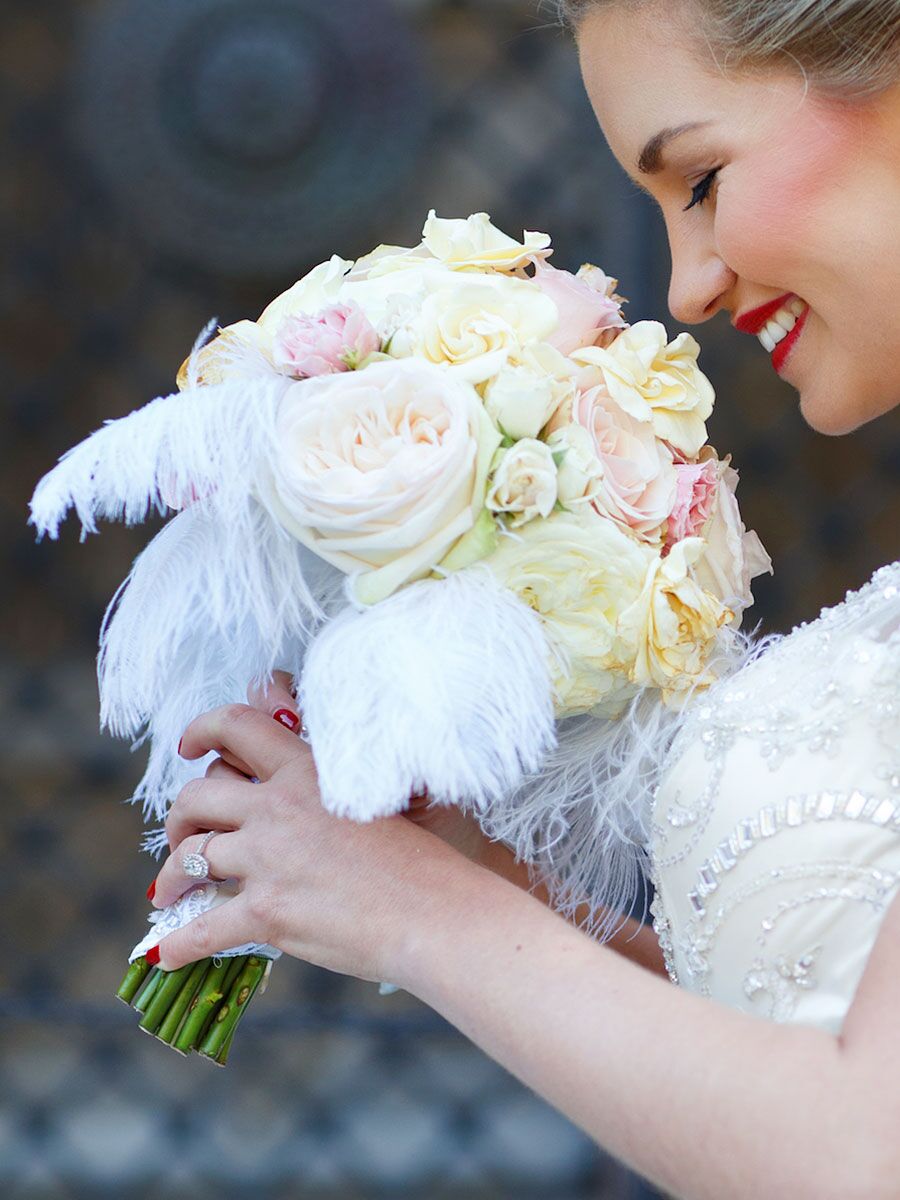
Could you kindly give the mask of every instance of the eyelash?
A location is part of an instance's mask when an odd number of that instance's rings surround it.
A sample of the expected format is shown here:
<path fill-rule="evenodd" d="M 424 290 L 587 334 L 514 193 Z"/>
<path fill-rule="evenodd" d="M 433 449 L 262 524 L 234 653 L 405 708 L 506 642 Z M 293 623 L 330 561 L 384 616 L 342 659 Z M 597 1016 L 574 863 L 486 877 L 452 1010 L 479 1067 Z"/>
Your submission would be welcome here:
<path fill-rule="evenodd" d="M 697 205 L 702 205 L 708 197 L 710 193 L 714 182 L 721 168 L 716 168 L 710 172 L 692 188 L 692 197 L 689 203 L 685 207 L 683 211 L 687 211 Z"/>

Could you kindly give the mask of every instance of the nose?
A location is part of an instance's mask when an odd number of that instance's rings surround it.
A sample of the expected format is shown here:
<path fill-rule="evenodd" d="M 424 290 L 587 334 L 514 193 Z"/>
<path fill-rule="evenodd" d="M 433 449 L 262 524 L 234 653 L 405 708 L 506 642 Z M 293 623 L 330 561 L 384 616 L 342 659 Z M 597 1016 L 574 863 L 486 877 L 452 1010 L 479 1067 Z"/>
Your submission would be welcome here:
<path fill-rule="evenodd" d="M 705 321 L 727 306 L 727 297 L 736 282 L 736 276 L 719 255 L 712 242 L 694 233 L 675 237 L 670 229 L 669 236 L 672 264 L 668 301 L 670 311 L 677 320 L 686 324 L 697 324 Z"/>

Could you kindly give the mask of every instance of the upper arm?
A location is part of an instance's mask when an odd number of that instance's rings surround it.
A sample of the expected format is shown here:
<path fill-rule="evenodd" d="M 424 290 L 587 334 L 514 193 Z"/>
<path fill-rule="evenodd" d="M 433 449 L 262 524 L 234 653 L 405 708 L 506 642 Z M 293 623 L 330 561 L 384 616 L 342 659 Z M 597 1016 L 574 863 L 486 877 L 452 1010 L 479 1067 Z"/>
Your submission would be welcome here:
<path fill-rule="evenodd" d="M 843 1024 L 839 1041 L 846 1065 L 847 1094 L 834 1100 L 846 1108 L 849 1120 L 859 1122 L 861 1135 L 870 1134 L 869 1149 L 876 1163 L 874 1178 L 889 1181 L 884 1189 L 872 1195 L 900 1197 L 900 1137 L 897 1132 L 900 1125 L 900 997 L 900 894 L 897 893 L 883 920 L 853 1000 Z"/>

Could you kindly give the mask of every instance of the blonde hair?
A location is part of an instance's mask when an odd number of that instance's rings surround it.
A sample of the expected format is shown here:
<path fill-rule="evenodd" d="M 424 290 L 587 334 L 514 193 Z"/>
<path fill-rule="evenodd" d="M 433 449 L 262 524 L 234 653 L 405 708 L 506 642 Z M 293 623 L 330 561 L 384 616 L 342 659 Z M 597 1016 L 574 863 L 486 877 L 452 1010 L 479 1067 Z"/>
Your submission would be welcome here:
<path fill-rule="evenodd" d="M 829 93 L 859 98 L 879 93 L 900 79 L 900 0 L 676 0 L 682 7 L 687 3 L 701 16 L 701 32 L 720 66 L 727 70 L 759 70 L 792 62 L 807 76 L 811 85 Z M 612 4 L 655 3 L 657 8 L 669 6 L 662 0 L 557 0 L 562 21 L 576 32 L 581 22 L 591 10 Z"/>

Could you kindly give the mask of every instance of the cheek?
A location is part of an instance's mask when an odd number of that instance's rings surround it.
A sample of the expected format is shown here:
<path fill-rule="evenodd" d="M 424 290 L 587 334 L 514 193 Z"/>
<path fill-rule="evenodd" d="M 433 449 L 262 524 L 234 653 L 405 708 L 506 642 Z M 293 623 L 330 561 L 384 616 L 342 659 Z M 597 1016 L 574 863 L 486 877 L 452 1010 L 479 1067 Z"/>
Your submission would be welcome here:
<path fill-rule="evenodd" d="M 852 164 L 855 152 L 845 122 L 807 121 L 780 140 L 766 140 L 760 148 L 734 163 L 729 177 L 723 178 L 716 204 L 716 238 L 721 257 L 741 278 L 755 283 L 799 291 L 805 278 L 834 244 L 835 220 L 847 207 L 848 164 Z"/>

